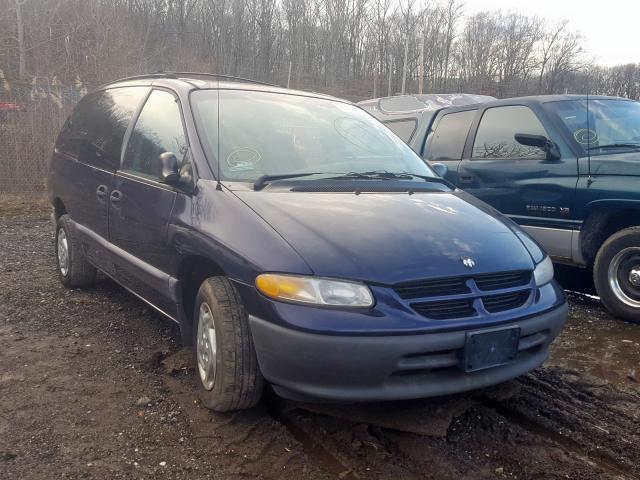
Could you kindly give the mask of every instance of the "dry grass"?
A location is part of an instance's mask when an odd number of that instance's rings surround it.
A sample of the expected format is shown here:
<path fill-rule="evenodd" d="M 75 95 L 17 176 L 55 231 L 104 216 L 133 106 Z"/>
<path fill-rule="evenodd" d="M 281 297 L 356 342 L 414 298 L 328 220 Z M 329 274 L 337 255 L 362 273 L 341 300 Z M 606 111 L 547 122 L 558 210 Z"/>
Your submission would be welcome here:
<path fill-rule="evenodd" d="M 38 217 L 47 216 L 51 211 L 51 206 L 44 195 L 24 195 L 0 193 L 0 218 L 4 219 L 9 218 Z"/>

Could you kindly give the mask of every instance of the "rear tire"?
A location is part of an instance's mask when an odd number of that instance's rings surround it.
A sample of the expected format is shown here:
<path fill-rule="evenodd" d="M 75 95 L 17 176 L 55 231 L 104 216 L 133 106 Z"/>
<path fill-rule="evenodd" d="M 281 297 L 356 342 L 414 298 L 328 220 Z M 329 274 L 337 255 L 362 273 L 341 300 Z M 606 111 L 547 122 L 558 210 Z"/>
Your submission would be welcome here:
<path fill-rule="evenodd" d="M 632 227 L 617 232 L 608 238 L 603 244 L 599 250 L 594 263 L 594 281 L 596 289 L 604 306 L 615 316 L 634 323 L 640 323 L 640 227 Z"/>
<path fill-rule="evenodd" d="M 194 351 L 196 358 L 196 380 L 200 399 L 207 408 L 220 412 L 244 409 L 256 406 L 263 392 L 264 380 L 260 371 L 249 327 L 247 315 L 238 293 L 232 283 L 224 277 L 211 277 L 204 281 L 197 294 L 194 311 Z"/>
<path fill-rule="evenodd" d="M 97 271 L 95 267 L 88 262 L 81 245 L 77 238 L 70 219 L 68 215 L 64 214 L 57 221 L 55 241 L 55 249 L 58 271 L 61 282 L 65 287 L 74 288 L 88 286 L 95 282 Z"/>

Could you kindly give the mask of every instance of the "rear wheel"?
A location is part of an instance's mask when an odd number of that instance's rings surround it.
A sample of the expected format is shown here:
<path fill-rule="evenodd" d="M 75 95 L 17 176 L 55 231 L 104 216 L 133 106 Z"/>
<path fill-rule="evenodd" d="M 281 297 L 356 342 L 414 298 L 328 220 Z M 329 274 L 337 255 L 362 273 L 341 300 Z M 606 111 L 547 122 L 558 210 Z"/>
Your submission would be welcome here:
<path fill-rule="evenodd" d="M 60 217 L 57 222 L 55 250 L 59 276 L 63 285 L 70 288 L 81 287 L 90 285 L 95 282 L 97 271 L 95 267 L 88 262 L 74 231 L 69 216 L 65 214 Z"/>
<path fill-rule="evenodd" d="M 262 394 L 264 381 L 259 368 L 245 309 L 235 288 L 229 280 L 223 277 L 213 277 L 204 281 L 197 294 L 194 311 L 196 336 L 194 350 L 196 357 L 198 390 L 200 399 L 206 407 L 216 411 L 228 411 L 248 408 L 257 404 Z"/>
<path fill-rule="evenodd" d="M 640 227 L 633 227 L 619 231 L 607 239 L 598 252 L 594 265 L 594 284 L 603 304 L 614 315 L 631 322 L 640 323 Z"/>

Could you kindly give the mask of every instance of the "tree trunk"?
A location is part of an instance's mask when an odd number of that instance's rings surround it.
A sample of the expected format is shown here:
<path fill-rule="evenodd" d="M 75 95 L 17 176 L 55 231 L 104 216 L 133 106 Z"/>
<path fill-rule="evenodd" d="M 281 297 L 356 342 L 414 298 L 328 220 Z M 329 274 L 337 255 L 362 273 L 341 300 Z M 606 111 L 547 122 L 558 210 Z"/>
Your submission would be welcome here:
<path fill-rule="evenodd" d="M 15 0 L 16 17 L 17 29 L 18 40 L 19 60 L 19 78 L 23 81 L 26 77 L 26 49 L 24 39 L 24 24 L 22 12 L 22 6 L 27 0 Z"/>

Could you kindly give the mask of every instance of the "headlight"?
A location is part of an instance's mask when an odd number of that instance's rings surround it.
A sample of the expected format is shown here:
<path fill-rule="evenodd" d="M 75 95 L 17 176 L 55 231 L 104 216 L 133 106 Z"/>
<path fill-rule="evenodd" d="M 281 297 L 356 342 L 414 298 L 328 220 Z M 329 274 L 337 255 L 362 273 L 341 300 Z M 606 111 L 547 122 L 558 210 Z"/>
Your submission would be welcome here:
<path fill-rule="evenodd" d="M 534 272 L 535 284 L 539 287 L 548 283 L 553 280 L 554 274 L 554 270 L 552 262 L 549 256 L 546 256 L 543 261 L 536 265 Z"/>
<path fill-rule="evenodd" d="M 264 295 L 273 299 L 326 306 L 357 307 L 369 307 L 373 305 L 373 297 L 368 287 L 357 282 L 291 275 L 271 274 L 266 273 L 258 276 L 255 283 L 258 290 Z"/>

